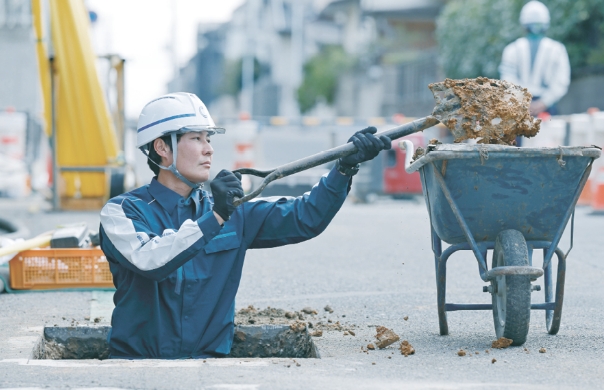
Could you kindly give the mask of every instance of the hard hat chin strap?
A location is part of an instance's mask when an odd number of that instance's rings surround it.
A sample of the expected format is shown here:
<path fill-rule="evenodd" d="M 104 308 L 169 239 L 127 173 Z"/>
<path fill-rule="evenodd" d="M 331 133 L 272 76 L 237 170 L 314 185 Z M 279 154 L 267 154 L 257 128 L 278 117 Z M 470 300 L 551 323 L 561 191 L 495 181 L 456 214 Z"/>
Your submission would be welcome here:
<path fill-rule="evenodd" d="M 177 136 L 175 132 L 171 132 L 171 139 L 173 155 L 173 162 L 167 169 L 171 171 L 175 176 L 194 190 L 203 187 L 203 183 L 196 184 L 192 182 L 187 179 L 178 171 L 176 167 L 177 157 Z"/>
<path fill-rule="evenodd" d="M 171 132 L 171 139 L 173 155 L 173 163 L 168 167 L 163 166 L 158 164 L 149 157 L 149 151 L 145 149 L 141 148 L 143 152 L 149 160 L 161 169 L 170 171 L 180 180 L 186 184 L 194 190 L 197 189 L 201 189 L 204 185 L 204 183 L 200 183 L 196 184 L 187 179 L 178 171 L 176 167 L 177 157 L 177 136 L 175 132 Z"/>

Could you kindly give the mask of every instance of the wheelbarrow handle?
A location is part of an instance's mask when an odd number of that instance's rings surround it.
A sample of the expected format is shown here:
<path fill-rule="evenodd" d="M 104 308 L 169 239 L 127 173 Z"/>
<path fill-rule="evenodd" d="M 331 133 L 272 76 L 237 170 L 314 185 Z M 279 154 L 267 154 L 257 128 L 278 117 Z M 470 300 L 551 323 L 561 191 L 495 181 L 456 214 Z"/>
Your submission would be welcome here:
<path fill-rule="evenodd" d="M 357 152 L 356 146 L 352 143 L 347 143 L 337 147 L 300 159 L 278 167 L 271 170 L 261 171 L 249 168 L 243 168 L 232 171 L 244 174 L 249 174 L 265 178 L 260 185 L 252 192 L 241 198 L 235 198 L 233 204 L 237 206 L 258 196 L 270 182 L 323 164 L 344 157 L 351 155 Z M 428 116 L 375 134 L 376 138 L 383 135 L 393 140 L 418 132 L 438 124 L 439 120 L 432 116 Z"/>

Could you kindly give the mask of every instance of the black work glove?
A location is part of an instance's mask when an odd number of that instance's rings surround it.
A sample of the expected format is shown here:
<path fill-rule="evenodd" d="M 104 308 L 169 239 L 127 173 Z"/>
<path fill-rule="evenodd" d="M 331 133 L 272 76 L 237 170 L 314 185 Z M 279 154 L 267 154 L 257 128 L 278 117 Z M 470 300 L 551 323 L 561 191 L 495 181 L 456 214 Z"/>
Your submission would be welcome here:
<path fill-rule="evenodd" d="M 235 206 L 233 205 L 234 197 L 242 198 L 244 194 L 241 183 L 241 173 L 235 173 L 222 169 L 212 181 L 210 185 L 214 200 L 214 205 L 213 209 L 224 221 L 228 221 L 231 215 L 235 210 Z"/>
<path fill-rule="evenodd" d="M 353 143 L 358 149 L 357 153 L 344 157 L 340 159 L 340 164 L 349 167 L 353 167 L 360 163 L 370 160 L 376 157 L 381 150 L 391 149 L 391 139 L 383 135 L 378 138 L 373 135 L 378 131 L 375 127 L 368 127 L 355 133 L 348 141 Z"/>

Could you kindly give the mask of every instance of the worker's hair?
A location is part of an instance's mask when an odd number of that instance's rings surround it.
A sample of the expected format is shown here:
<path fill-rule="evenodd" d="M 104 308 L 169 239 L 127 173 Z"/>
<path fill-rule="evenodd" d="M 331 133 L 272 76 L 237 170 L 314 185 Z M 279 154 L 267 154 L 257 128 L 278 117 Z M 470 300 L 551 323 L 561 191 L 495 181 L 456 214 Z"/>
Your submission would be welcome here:
<path fill-rule="evenodd" d="M 154 147 L 155 139 L 147 144 L 149 155 L 148 154 L 147 164 L 157 177 L 159 173 L 160 169 L 156 164 L 161 165 L 161 156 L 158 155 Z M 166 144 L 171 151 L 173 150 L 172 148 L 171 135 L 165 135 L 160 137 Z M 180 140 L 183 134 L 177 134 L 177 144 Z"/>

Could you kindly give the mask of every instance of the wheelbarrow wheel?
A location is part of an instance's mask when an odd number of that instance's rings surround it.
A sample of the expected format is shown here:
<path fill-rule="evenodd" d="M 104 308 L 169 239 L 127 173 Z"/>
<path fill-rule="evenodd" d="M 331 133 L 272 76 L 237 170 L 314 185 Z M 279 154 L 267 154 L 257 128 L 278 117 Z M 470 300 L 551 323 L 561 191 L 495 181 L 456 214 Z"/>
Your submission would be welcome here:
<path fill-rule="evenodd" d="M 530 276 L 520 275 L 508 275 L 498 277 L 492 281 L 492 301 L 494 324 L 497 338 L 503 337 L 513 340 L 512 345 L 521 345 L 525 343 L 529 329 L 531 306 L 531 289 Z M 493 255 L 492 268 L 503 266 L 529 266 L 528 250 L 524 236 L 517 230 L 504 230 L 497 236 Z"/>

